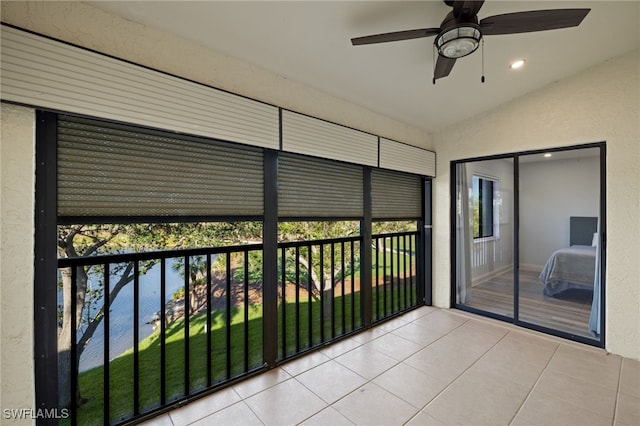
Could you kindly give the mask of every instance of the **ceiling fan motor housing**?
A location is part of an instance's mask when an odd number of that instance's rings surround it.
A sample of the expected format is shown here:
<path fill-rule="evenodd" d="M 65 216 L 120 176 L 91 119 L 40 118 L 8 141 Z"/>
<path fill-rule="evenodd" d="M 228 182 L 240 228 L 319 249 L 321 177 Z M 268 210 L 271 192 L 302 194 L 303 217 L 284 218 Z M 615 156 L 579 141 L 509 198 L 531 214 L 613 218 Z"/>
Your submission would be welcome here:
<path fill-rule="evenodd" d="M 467 19 L 462 19 L 456 18 L 451 11 L 445 18 L 441 25 L 442 30 L 436 37 L 434 43 L 439 55 L 447 58 L 454 59 L 460 58 L 468 55 L 476 51 L 482 38 L 481 28 L 478 24 L 477 16 L 473 16 Z"/>

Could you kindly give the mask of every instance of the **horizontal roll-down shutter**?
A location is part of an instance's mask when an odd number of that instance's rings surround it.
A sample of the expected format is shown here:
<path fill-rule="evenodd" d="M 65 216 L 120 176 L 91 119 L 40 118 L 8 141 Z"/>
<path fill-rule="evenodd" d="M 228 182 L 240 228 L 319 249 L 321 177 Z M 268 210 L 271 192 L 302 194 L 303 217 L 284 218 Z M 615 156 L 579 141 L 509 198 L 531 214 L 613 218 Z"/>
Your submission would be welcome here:
<path fill-rule="evenodd" d="M 230 216 L 261 215 L 263 211 L 263 149 L 125 125 L 61 115 L 58 122 L 58 215 L 62 217 L 74 216 L 89 217 L 114 216 Z"/>
<path fill-rule="evenodd" d="M 371 177 L 372 219 L 416 219 L 422 217 L 422 179 L 420 176 L 378 169 L 373 169 Z"/>
<path fill-rule="evenodd" d="M 278 172 L 278 208 L 280 217 L 310 217 L 327 218 L 350 217 L 362 217 L 364 209 L 363 204 L 363 167 L 334 161 L 301 156 L 282 152 L 279 157 Z"/>

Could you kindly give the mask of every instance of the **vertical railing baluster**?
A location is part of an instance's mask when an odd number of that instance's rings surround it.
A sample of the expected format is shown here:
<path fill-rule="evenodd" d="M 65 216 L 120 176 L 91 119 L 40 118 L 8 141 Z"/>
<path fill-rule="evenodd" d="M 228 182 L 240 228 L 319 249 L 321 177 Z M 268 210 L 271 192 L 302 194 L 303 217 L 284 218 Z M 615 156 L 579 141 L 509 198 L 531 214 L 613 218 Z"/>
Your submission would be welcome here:
<path fill-rule="evenodd" d="M 346 299 L 345 288 L 345 272 L 346 274 L 345 267 L 345 246 L 344 241 L 341 241 L 341 269 L 342 273 L 341 280 L 341 293 L 342 297 L 341 310 L 341 318 L 342 334 L 346 333 L 346 310 L 345 303 Z"/>
<path fill-rule="evenodd" d="M 231 379 L 231 283 L 231 253 L 230 251 L 226 253 L 226 331 L 226 367 L 227 379 Z"/>
<path fill-rule="evenodd" d="M 295 335 L 296 353 L 300 351 L 300 302 L 299 297 L 300 289 L 300 285 L 299 250 L 299 246 L 296 246 L 294 251 L 295 259 Z"/>
<path fill-rule="evenodd" d="M 166 324 L 167 320 L 166 315 L 166 260 L 163 256 L 160 263 L 161 270 L 160 271 L 160 287 L 161 309 L 161 315 L 159 316 L 160 324 L 160 397 L 161 405 L 165 405 L 166 401 Z"/>
<path fill-rule="evenodd" d="M 375 299 L 376 307 L 375 311 L 376 315 L 376 320 L 380 320 L 380 301 L 379 278 L 379 238 L 375 237 L 375 247 L 374 245 L 375 252 L 375 282 L 376 294 Z"/>
<path fill-rule="evenodd" d="M 395 281 L 394 278 L 396 273 L 395 272 L 393 258 L 393 237 L 390 237 L 389 240 L 389 268 L 391 271 L 390 277 L 391 283 L 391 311 L 392 313 L 396 311 L 395 297 L 394 293 L 395 289 L 393 287 Z"/>
<path fill-rule="evenodd" d="M 308 303 L 308 342 L 309 342 L 308 346 L 311 347 L 313 346 L 313 336 L 312 329 L 313 331 L 312 323 L 313 325 L 312 310 L 312 299 L 313 285 L 310 271 L 309 269 L 307 276 Z M 311 268 L 312 262 L 312 256 L 311 245 L 307 245 L 308 263 Z"/>
<path fill-rule="evenodd" d="M 403 235 L 403 263 L 404 269 L 403 274 L 404 298 L 404 306 L 406 310 L 409 305 L 407 283 L 407 235 Z"/>
<path fill-rule="evenodd" d="M 207 350 L 206 358 L 207 366 L 206 370 L 207 380 L 207 386 L 210 387 L 212 383 L 212 342 L 211 319 L 212 292 L 211 261 L 211 253 L 207 253 L 206 258 L 206 352 Z"/>
<path fill-rule="evenodd" d="M 133 290 L 133 342 L 134 346 L 133 357 L 133 382 L 134 390 L 133 394 L 134 402 L 134 415 L 138 415 L 140 411 L 140 385 L 139 356 L 139 329 L 138 325 L 139 319 L 139 261 L 134 261 L 133 275 L 134 273 Z"/>
<path fill-rule="evenodd" d="M 77 269 L 82 267 L 71 267 L 71 310 L 70 315 L 71 325 L 70 348 L 70 372 L 71 376 L 70 391 L 70 421 L 72 425 L 77 424 L 77 410 L 78 406 L 77 402 L 78 370 L 79 365 L 77 357 L 77 327 L 78 323 L 77 310 L 77 285 L 78 273 Z"/>
<path fill-rule="evenodd" d="M 396 252 L 397 262 L 396 260 L 397 272 L 397 311 L 400 311 L 402 308 L 402 290 L 401 281 L 402 277 L 401 268 L 402 265 L 401 260 L 400 236 L 396 236 Z"/>
<path fill-rule="evenodd" d="M 110 337 L 110 267 L 109 263 L 103 263 L 104 279 L 103 323 L 104 331 L 103 356 L 103 420 L 104 424 L 110 424 L 110 378 L 110 356 L 110 347 L 109 343 Z"/>
<path fill-rule="evenodd" d="M 286 319 L 287 317 L 286 312 L 287 308 L 286 297 L 286 248 L 281 246 L 281 260 L 282 268 L 281 272 L 282 280 L 282 300 L 281 304 L 282 308 L 282 330 L 281 334 L 282 342 L 282 355 L 285 359 L 287 355 L 287 328 Z"/>
<path fill-rule="evenodd" d="M 244 293 L 244 370 L 246 373 L 249 369 L 249 296 L 249 253 L 248 249 L 244 249 L 244 275 L 243 279 Z"/>
<path fill-rule="evenodd" d="M 188 255 L 184 257 L 184 312 L 184 363 L 183 361 L 184 368 L 184 395 L 187 396 L 190 392 L 190 350 L 189 338 L 190 334 L 189 328 L 190 300 L 190 260 Z"/>
<path fill-rule="evenodd" d="M 415 284 L 416 279 L 416 275 L 414 272 L 414 261 L 415 257 L 413 253 L 414 253 L 414 247 L 415 235 L 411 235 L 409 239 L 410 243 L 409 260 L 410 258 L 410 278 L 411 298 L 411 302 L 414 307 L 417 303 L 417 287 Z"/>
<path fill-rule="evenodd" d="M 355 304 L 355 248 L 353 239 L 350 243 L 351 253 L 351 257 L 350 261 L 351 267 L 351 323 L 351 330 L 354 330 L 356 326 L 355 321 L 355 311 L 356 313 Z M 362 280 L 361 283 L 362 286 Z M 362 304 L 362 298 L 361 301 Z"/>
<path fill-rule="evenodd" d="M 319 274 L 320 286 L 320 323 L 321 325 L 320 330 L 321 342 L 325 341 L 325 315 L 324 305 L 325 301 L 324 286 L 324 245 L 320 244 Z"/>
<path fill-rule="evenodd" d="M 387 257 L 386 255 L 387 251 L 386 237 L 382 237 L 383 253 L 382 252 L 383 264 L 383 291 L 384 295 L 383 300 L 383 317 L 386 317 L 388 315 L 387 306 L 387 279 L 386 281 L 387 273 Z"/>
<path fill-rule="evenodd" d="M 335 321 L 335 243 L 330 243 L 331 249 L 330 248 L 331 259 L 330 268 L 331 266 L 330 277 L 331 311 L 331 334 L 332 338 L 336 338 Z"/>

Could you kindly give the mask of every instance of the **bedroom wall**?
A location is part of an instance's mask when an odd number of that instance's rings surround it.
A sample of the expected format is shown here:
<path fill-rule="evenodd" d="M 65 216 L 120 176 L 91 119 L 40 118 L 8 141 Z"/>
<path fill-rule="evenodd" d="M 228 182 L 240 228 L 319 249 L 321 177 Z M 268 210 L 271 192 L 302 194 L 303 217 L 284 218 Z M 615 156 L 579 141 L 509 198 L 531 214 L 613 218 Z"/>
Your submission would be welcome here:
<path fill-rule="evenodd" d="M 569 246 L 569 217 L 574 216 L 586 216 L 597 217 L 599 213 L 599 157 L 594 157 L 521 163 L 519 168 L 520 180 L 520 267 L 540 271 L 551 254 L 558 249 Z M 579 155 L 580 151 L 574 151 Z"/>
<path fill-rule="evenodd" d="M 434 304 L 443 307 L 450 307 L 450 212 L 449 163 L 453 160 L 506 153 L 607 141 L 606 180 L 607 213 L 606 300 L 606 348 L 611 352 L 640 360 L 640 220 L 640 90 L 640 49 L 604 62 L 572 77 L 557 82 L 491 111 L 449 128 L 435 135 L 438 175 L 434 183 Z"/>

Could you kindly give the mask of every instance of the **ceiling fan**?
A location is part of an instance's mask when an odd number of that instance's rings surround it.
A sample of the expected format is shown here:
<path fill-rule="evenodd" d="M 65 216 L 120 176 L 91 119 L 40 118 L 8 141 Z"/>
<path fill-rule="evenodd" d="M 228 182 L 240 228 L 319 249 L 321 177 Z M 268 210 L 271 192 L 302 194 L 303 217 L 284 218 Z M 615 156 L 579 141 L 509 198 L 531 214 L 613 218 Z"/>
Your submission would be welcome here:
<path fill-rule="evenodd" d="M 579 26 L 591 9 L 562 9 L 529 11 L 510 13 L 492 16 L 479 20 L 477 14 L 485 1 L 443 0 L 448 5 L 454 9 L 446 15 L 439 28 L 427 28 L 393 32 L 354 38 L 350 39 L 354 46 L 436 36 L 434 46 L 438 53 L 438 57 L 435 65 L 433 83 L 438 79 L 449 75 L 457 59 L 473 53 L 478 47 L 484 35 L 499 35 L 532 32 L 565 28 Z"/>

